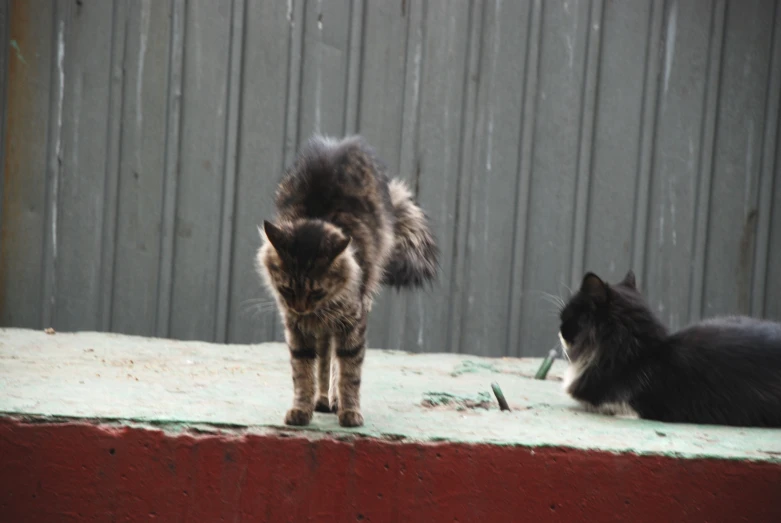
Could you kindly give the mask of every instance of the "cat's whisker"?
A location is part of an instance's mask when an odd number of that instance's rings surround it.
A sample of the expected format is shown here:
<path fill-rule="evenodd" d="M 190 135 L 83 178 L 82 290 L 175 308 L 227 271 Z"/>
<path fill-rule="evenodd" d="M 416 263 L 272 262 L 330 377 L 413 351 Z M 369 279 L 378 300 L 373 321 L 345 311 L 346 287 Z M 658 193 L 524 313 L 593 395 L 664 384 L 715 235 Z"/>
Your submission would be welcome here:
<path fill-rule="evenodd" d="M 544 312 L 546 316 L 558 317 L 560 313 L 560 309 L 559 309 L 555 307 L 548 307 L 544 309 Z"/>
<path fill-rule="evenodd" d="M 269 307 L 276 307 L 276 302 L 272 300 L 255 301 L 251 301 L 247 300 L 239 304 L 243 307 L 249 307 L 247 308 L 258 307 L 262 308 Z"/>
<path fill-rule="evenodd" d="M 277 312 L 277 307 L 275 302 L 260 302 L 262 303 L 250 304 L 244 304 L 241 308 L 242 313 L 249 314 L 252 319 L 257 319 L 267 314 Z"/>
<path fill-rule="evenodd" d="M 251 319 L 254 320 L 259 320 L 263 318 L 263 317 L 267 315 L 272 311 L 269 311 L 265 312 L 257 312 L 251 315 Z"/>
<path fill-rule="evenodd" d="M 569 293 L 570 298 L 573 294 L 574 294 L 571 288 L 568 286 L 562 281 L 560 284 L 559 289 L 562 285 Z"/>
<path fill-rule="evenodd" d="M 559 342 L 560 343 L 556 343 L 552 349 L 556 348 L 558 346 L 561 353 L 567 361 L 569 363 L 571 363 L 571 359 L 568 353 L 568 351 L 566 347 L 563 343 Z"/>
<path fill-rule="evenodd" d="M 553 307 L 546 309 L 548 313 L 553 316 L 558 316 L 564 308 L 566 304 L 560 297 L 551 294 L 545 293 L 542 297 L 545 301 Z"/>
<path fill-rule="evenodd" d="M 552 295 L 544 295 L 543 298 L 544 300 L 558 308 L 563 307 L 564 304 L 562 299 Z"/>
<path fill-rule="evenodd" d="M 262 296 L 264 297 L 249 298 L 242 301 L 242 303 L 259 302 L 270 302 L 274 301 L 273 298 L 266 296 Z"/>
<path fill-rule="evenodd" d="M 546 352 L 549 353 L 552 351 L 556 351 L 557 354 L 562 353 L 563 353 L 563 350 L 560 343 L 556 343 Z"/>
<path fill-rule="evenodd" d="M 258 308 L 263 309 L 276 307 L 276 301 L 265 298 L 258 298 L 254 299 L 249 299 L 245 300 L 240 303 L 240 307 L 245 310 L 248 310 Z"/>
<path fill-rule="evenodd" d="M 258 304 L 254 305 L 248 305 L 243 308 L 246 310 L 264 310 L 262 311 L 271 310 L 276 310 L 277 308 L 276 304 Z"/>
<path fill-rule="evenodd" d="M 563 298 L 559 296 L 540 290 L 530 290 L 526 292 L 536 293 L 540 294 L 541 298 L 550 303 L 558 308 L 562 308 L 565 306 L 565 302 Z"/>

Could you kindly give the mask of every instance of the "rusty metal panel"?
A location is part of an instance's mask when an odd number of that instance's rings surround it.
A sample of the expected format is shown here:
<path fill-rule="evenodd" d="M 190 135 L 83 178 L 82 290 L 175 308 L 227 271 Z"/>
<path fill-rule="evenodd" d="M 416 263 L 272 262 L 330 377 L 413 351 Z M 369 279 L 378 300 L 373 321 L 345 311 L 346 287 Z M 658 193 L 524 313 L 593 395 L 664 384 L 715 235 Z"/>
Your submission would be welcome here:
<path fill-rule="evenodd" d="M 708 219 L 706 261 L 703 277 L 705 282 L 701 315 L 706 316 L 731 313 L 751 314 L 751 308 L 759 215 L 759 194 L 763 156 L 763 144 L 767 118 L 774 119 L 774 115 L 768 113 L 767 107 L 774 22 L 775 0 L 743 2 L 738 10 L 733 2 L 728 5 L 726 16 L 718 114 L 711 199 L 711 211 Z M 769 96 L 778 97 L 777 90 Z"/>
<path fill-rule="evenodd" d="M 14 0 L 4 4 L 9 11 L 8 21 L 10 25 L 7 54 L 7 86 L 3 100 L 6 125 L 4 136 L 2 228 L 0 251 L 0 321 L 3 325 L 38 328 L 48 322 L 43 311 L 49 306 L 51 297 L 48 293 L 44 241 L 50 241 L 46 236 L 47 223 L 51 223 L 50 210 L 47 206 L 47 187 L 59 162 L 51 153 L 55 144 L 52 127 L 57 125 L 56 113 L 52 118 L 52 110 L 58 99 L 61 85 L 57 71 L 56 5 L 48 0 L 29 1 Z"/>
<path fill-rule="evenodd" d="M 0 54 L 3 129 L 0 258 L 0 322 L 5 325 L 71 330 L 94 329 L 192 339 L 245 342 L 281 339 L 282 331 L 252 265 L 259 239 L 255 225 L 271 214 L 275 184 L 301 142 L 315 131 L 336 135 L 361 132 L 375 145 L 391 172 L 408 180 L 431 218 L 443 250 L 441 281 L 431 290 L 412 294 L 383 292 L 371 318 L 369 341 L 372 346 L 494 355 L 541 355 L 556 342 L 555 296 L 565 296 L 588 269 L 614 280 L 633 267 L 653 307 L 672 328 L 706 315 L 740 312 L 781 319 L 781 180 L 781 0 L 718 1 L 504 0 L 289 0 L 116 0 L 97 2 L 1 0 L 0 27 L 7 27 Z"/>
<path fill-rule="evenodd" d="M 5 172 L 5 151 L 6 143 L 5 138 L 7 101 L 7 87 L 9 70 L 10 26 L 10 0 L 0 0 L 0 160 L 0 220 L 2 219 L 3 207 L 3 193 L 4 183 L 2 182 Z M 4 294 L 3 262 L 2 249 L 2 230 L 0 230 L 0 297 Z M 0 318 L 3 317 L 2 307 L 3 301 L 0 299 Z M 2 227 L 2 221 L 0 221 L 0 227 Z"/>
<path fill-rule="evenodd" d="M 702 126 L 703 114 L 707 119 L 717 108 L 711 91 L 718 86 L 710 82 L 709 71 L 716 73 L 720 65 L 724 2 L 704 1 L 669 3 L 662 14 L 663 21 L 657 87 L 654 152 L 649 158 L 651 175 L 644 203 L 648 206 L 644 261 L 640 281 L 655 312 L 677 329 L 688 322 L 693 250 L 696 240 L 697 199 L 709 193 L 712 186 L 712 170 L 699 164 L 698 151 L 703 150 L 706 156 L 711 156 L 707 149 L 713 145 L 702 133 L 711 133 L 711 128 Z M 709 125 L 716 123 L 711 119 Z"/>

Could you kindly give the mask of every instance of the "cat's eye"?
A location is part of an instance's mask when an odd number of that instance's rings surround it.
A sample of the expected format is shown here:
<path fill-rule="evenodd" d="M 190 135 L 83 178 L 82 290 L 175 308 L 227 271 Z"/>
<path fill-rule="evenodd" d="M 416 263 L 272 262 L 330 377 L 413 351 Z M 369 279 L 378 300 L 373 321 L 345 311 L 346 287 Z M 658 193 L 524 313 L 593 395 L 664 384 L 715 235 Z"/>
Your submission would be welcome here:
<path fill-rule="evenodd" d="M 315 300 L 319 300 L 323 298 L 325 296 L 325 292 L 318 290 L 314 290 L 310 292 L 310 294 L 311 298 Z"/>
<path fill-rule="evenodd" d="M 279 291 L 282 296 L 286 298 L 289 298 L 293 296 L 293 292 L 291 288 L 287 287 L 281 287 L 280 286 Z"/>

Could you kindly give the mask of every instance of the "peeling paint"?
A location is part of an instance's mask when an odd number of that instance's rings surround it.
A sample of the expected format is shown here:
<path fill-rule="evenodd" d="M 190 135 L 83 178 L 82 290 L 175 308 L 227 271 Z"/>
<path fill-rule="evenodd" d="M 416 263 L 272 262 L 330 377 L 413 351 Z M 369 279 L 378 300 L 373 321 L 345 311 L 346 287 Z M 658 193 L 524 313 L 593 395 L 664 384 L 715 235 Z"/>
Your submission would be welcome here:
<path fill-rule="evenodd" d="M 27 65 L 27 63 L 23 56 L 21 52 L 21 50 L 16 40 L 12 39 L 10 42 L 10 46 L 14 49 L 16 57 L 25 65 Z"/>
<path fill-rule="evenodd" d="M 169 431 L 198 427 L 254 433 L 296 433 L 307 439 L 342 437 L 382 438 L 392 434 L 394 439 L 423 442 L 446 441 L 535 448 L 554 446 L 609 452 L 690 457 L 705 455 L 714 458 L 781 462 L 781 441 L 772 430 L 657 423 L 643 420 L 624 420 L 590 414 L 577 410 L 573 401 L 564 395 L 557 380 L 565 372 L 566 362 L 556 360 L 546 381 L 532 379 L 542 359 L 494 359 L 445 354 L 414 354 L 369 349 L 363 377 L 368 390 L 362 401 L 367 424 L 359 429 L 340 428 L 334 415 L 317 414 L 309 427 L 296 430 L 281 424 L 291 392 L 289 352 L 283 344 L 229 345 L 93 333 L 49 335 L 42 331 L 0 328 L 0 379 L 15 391 L 14 395 L 0 395 L 0 411 L 8 416 L 41 417 L 46 420 L 80 419 L 86 422 L 144 423 Z M 449 408 L 423 409 L 420 400 L 456 398 L 479 400 L 483 391 L 493 407 L 459 412 Z M 513 412 L 500 412 L 490 398 L 493 371 L 502 373 L 501 388 Z M 447 369 L 475 370 L 451 377 Z M 281 394 L 246 393 L 274 389 Z M 655 434 L 662 429 L 668 436 L 663 441 Z M 704 438 L 709 442 L 706 451 L 699 444 Z M 182 370 L 180 363 L 189 360 L 193 363 Z"/>
<path fill-rule="evenodd" d="M 751 207 L 751 193 L 753 182 L 753 166 L 752 162 L 753 158 L 754 140 L 754 122 L 752 117 L 747 123 L 745 155 L 745 178 L 746 176 L 744 187 L 744 213 L 749 214 L 749 210 Z"/>
<path fill-rule="evenodd" d="M 461 395 L 444 392 L 426 392 L 421 403 L 424 407 L 432 408 L 441 407 L 453 408 L 458 411 L 469 409 L 489 409 L 493 403 L 491 395 L 487 392 L 480 392 L 475 395 Z"/>
<path fill-rule="evenodd" d="M 673 3 L 669 15 L 667 27 L 667 32 L 665 44 L 664 86 L 665 95 L 668 92 L 670 76 L 674 59 L 676 40 L 677 26 L 677 3 Z"/>
<path fill-rule="evenodd" d="M 136 134 L 139 145 L 142 142 L 143 120 L 143 89 L 144 67 L 147 52 L 148 38 L 151 11 L 150 0 L 143 0 L 141 3 L 141 17 L 140 40 L 136 77 L 136 105 L 135 109 L 136 117 Z M 140 156 L 142 149 L 140 146 L 136 148 L 136 158 L 138 166 L 142 165 Z"/>
<path fill-rule="evenodd" d="M 464 374 L 473 373 L 484 371 L 493 372 L 497 372 L 495 365 L 489 361 L 469 360 L 462 360 L 450 374 L 451 376 L 456 377 L 460 376 Z"/>
<path fill-rule="evenodd" d="M 58 27 L 57 38 L 57 62 L 58 80 L 57 123 L 55 147 L 55 154 L 57 165 L 54 165 L 51 189 L 53 194 L 51 216 L 52 242 L 52 252 L 55 263 L 57 258 L 57 244 L 58 198 L 60 167 L 62 160 L 62 133 L 65 79 L 64 61 L 65 47 L 65 32 L 64 21 L 61 20 Z M 54 301 L 54 296 L 52 296 L 52 304 Z"/>
<path fill-rule="evenodd" d="M 1 491 L 14 493 L 14 500 L 34 500 L 5 504 L 4 516 L 10 521 L 37 521 L 70 520 L 78 513 L 78 521 L 218 521 L 312 521 L 519 521 L 546 521 L 554 519 L 565 521 L 685 521 L 696 513 L 698 520 L 779 521 L 781 506 L 776 502 L 780 468 L 777 463 L 703 459 L 689 463 L 677 456 L 638 456 L 631 453 L 616 454 L 547 446 L 530 448 L 495 444 L 467 445 L 440 439 L 427 444 L 390 432 L 375 438 L 361 438 L 348 433 L 315 438 L 307 430 L 266 433 L 228 429 L 204 434 L 197 431 L 171 435 L 160 430 L 79 422 L 48 424 L 0 418 L 0 451 L 8 458 L 0 484 Z M 653 438 L 663 444 L 670 438 L 667 431 L 654 431 Z M 473 418 L 492 413 L 479 410 L 460 416 Z M 446 409 L 430 409 L 429 416 L 449 413 Z M 508 487 L 524 495 L 507 495 Z M 503 420 L 512 414 L 494 412 Z"/>
<path fill-rule="evenodd" d="M 318 38 L 321 45 L 316 48 L 318 56 L 316 63 L 316 79 L 314 117 L 314 133 L 318 134 L 322 132 L 322 116 L 321 111 L 322 101 L 323 69 L 322 71 L 323 57 L 322 40 L 323 36 L 322 7 L 322 0 L 318 0 L 318 16 L 317 20 Z"/>

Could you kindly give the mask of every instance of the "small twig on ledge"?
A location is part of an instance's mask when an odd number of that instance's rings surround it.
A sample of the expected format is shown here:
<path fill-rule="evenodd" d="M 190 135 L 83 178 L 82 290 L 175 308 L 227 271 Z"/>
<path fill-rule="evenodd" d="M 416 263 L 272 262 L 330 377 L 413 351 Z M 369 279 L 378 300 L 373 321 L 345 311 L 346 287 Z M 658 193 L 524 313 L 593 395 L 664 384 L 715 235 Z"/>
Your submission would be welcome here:
<path fill-rule="evenodd" d="M 502 411 L 509 411 L 510 409 L 502 391 L 497 383 L 491 383 L 491 387 Z"/>
<path fill-rule="evenodd" d="M 534 378 L 540 380 L 545 380 L 547 375 L 550 370 L 555 359 L 557 355 L 557 351 L 554 349 L 552 349 L 547 356 L 543 361 Z"/>

